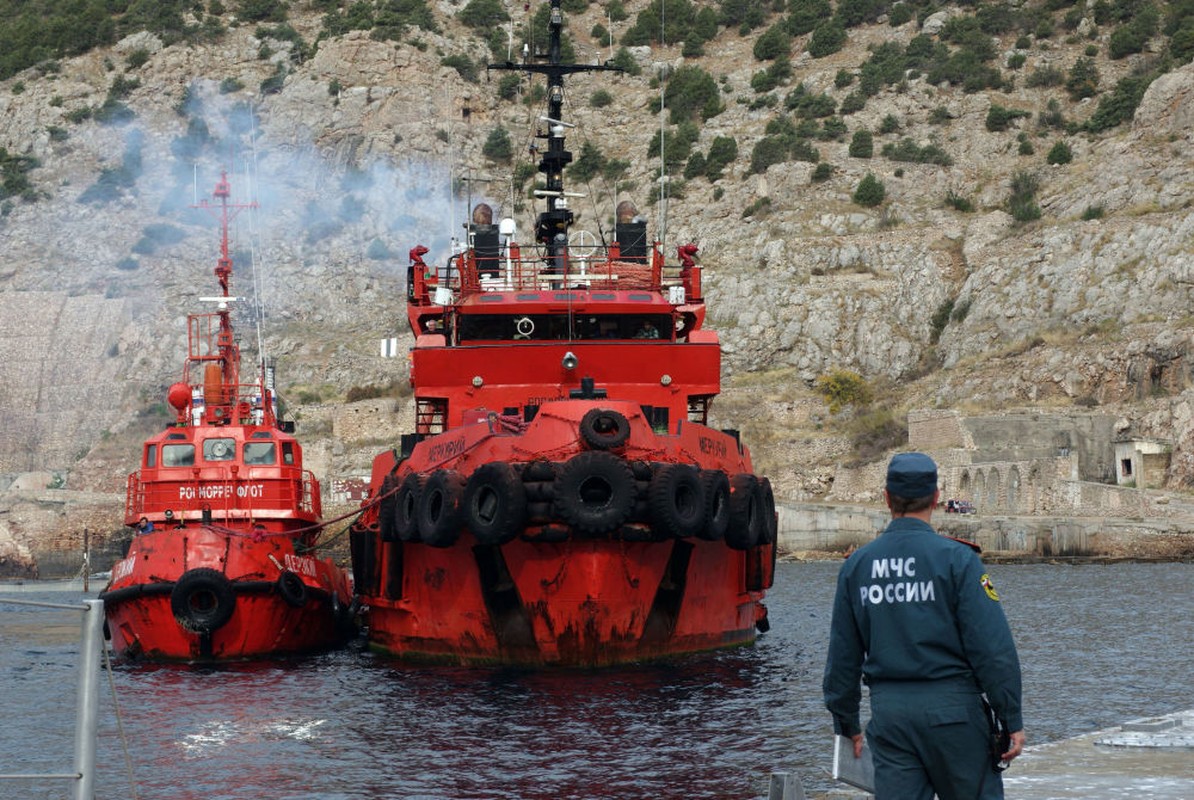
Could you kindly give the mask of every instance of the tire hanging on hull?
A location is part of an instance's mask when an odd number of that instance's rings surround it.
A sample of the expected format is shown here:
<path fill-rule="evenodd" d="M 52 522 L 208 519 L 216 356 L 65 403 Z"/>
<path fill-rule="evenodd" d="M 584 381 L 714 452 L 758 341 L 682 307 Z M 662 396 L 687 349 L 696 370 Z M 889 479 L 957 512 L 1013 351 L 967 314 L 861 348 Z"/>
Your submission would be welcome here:
<path fill-rule="evenodd" d="M 648 489 L 648 508 L 653 525 L 662 532 L 677 538 L 686 538 L 694 536 L 705 527 L 705 497 L 698 470 L 686 464 L 666 464 L 657 469 Z"/>
<path fill-rule="evenodd" d="M 634 477 L 630 468 L 622 459 L 602 451 L 586 451 L 575 456 L 563 465 L 555 482 L 554 512 L 578 532 L 590 535 L 601 535 L 616 530 L 627 520 L 633 507 L 635 491 Z"/>
<path fill-rule="evenodd" d="M 418 502 L 418 531 L 423 542 L 433 547 L 444 548 L 449 547 L 455 543 L 459 535 L 461 526 L 461 502 L 465 483 L 463 478 L 454 470 L 440 469 L 433 473 L 424 485 Z"/>
<path fill-rule="evenodd" d="M 225 575 L 214 569 L 203 567 L 187 571 L 179 579 L 171 592 L 171 608 L 176 621 L 183 628 L 196 634 L 209 634 L 224 626 L 231 619 L 237 601 L 231 583 Z"/>
<path fill-rule="evenodd" d="M 527 517 L 527 493 L 521 479 L 509 464 L 504 462 L 493 462 L 480 466 L 469 478 L 462 498 L 464 525 L 473 533 L 479 544 L 488 545 L 501 545 L 513 539 L 525 525 Z"/>
<path fill-rule="evenodd" d="M 741 473 L 734 476 L 730 481 L 730 522 L 725 535 L 727 545 L 736 550 L 749 550 L 760 542 L 764 525 L 762 495 L 759 489 L 759 481 L 753 474 Z"/>

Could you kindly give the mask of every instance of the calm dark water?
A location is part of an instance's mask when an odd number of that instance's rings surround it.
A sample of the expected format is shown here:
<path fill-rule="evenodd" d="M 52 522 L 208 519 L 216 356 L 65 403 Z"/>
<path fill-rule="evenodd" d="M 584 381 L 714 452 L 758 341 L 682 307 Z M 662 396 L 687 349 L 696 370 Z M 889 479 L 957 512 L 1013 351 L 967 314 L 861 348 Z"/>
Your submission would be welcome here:
<path fill-rule="evenodd" d="M 780 564 L 776 587 L 768 596 L 773 628 L 751 648 L 665 663 L 592 672 L 406 667 L 357 649 L 294 661 L 253 663 L 219 668 L 117 665 L 114 678 L 139 798 L 326 798 L 333 800 L 388 798 L 553 798 L 711 798 L 741 800 L 765 797 L 771 771 L 797 771 L 810 794 L 828 789 L 830 722 L 820 703 L 820 686 L 836 563 Z M 991 567 L 1009 615 L 1024 664 L 1028 735 L 1036 744 L 1194 705 L 1194 564 Z M 0 606 L 0 772 L 64 771 L 72 758 L 77 619 L 63 612 Z M 102 679 L 99 799 L 131 798 L 107 677 Z M 61 798 L 69 794 L 62 781 L 49 785 L 0 783 L 0 798 Z M 73 596 L 57 594 L 39 598 L 63 603 Z"/>

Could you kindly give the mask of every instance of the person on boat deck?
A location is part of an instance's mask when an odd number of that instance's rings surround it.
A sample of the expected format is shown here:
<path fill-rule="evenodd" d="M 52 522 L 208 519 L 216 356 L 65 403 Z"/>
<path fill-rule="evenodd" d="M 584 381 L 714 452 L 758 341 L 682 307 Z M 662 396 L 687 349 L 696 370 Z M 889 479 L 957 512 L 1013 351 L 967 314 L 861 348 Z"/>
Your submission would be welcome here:
<path fill-rule="evenodd" d="M 900 453 L 890 460 L 884 495 L 893 519 L 879 536 L 847 557 L 838 577 L 823 684 L 824 699 L 836 733 L 852 739 L 854 758 L 860 757 L 864 738 L 860 722 L 861 681 L 869 685 L 871 716 L 865 734 L 873 756 L 876 800 L 973 800 L 1000 800 L 1004 795 L 1000 769 L 1021 753 L 1024 746 L 1020 662 L 999 597 L 973 545 L 935 533 L 929 518 L 940 496 L 936 464 L 923 453 Z M 995 747 L 987 712 L 988 706 L 1011 734 L 1005 746 Z"/>
<path fill-rule="evenodd" d="M 650 320 L 644 320 L 634 338 L 647 339 L 659 339 L 659 331 Z"/>
<path fill-rule="evenodd" d="M 144 516 L 140 518 L 135 530 L 139 534 L 149 533 L 154 531 L 154 524 Z"/>

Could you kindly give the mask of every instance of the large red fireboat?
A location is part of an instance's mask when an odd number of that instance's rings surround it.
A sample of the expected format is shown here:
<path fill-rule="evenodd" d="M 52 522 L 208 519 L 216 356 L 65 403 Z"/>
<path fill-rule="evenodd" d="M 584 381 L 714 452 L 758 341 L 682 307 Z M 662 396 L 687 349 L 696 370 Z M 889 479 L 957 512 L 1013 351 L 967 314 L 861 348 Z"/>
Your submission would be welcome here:
<path fill-rule="evenodd" d="M 353 595 L 347 571 L 315 553 L 322 530 L 320 486 L 313 474 L 303 468 L 302 449 L 293 435 L 294 424 L 279 419 L 271 366 L 262 361 L 255 383 L 241 384 L 240 353 L 231 322 L 233 298 L 228 288 L 233 266 L 228 247 L 229 222 L 239 210 L 253 205 L 230 203 L 231 188 L 224 174 L 214 190 L 215 205 L 201 204 L 216 215 L 221 225 L 221 251 L 215 271 L 221 290 L 214 313 L 188 314 L 188 351 L 182 381 L 169 387 L 167 398 L 177 417 L 165 430 L 144 442 L 140 469 L 128 475 L 125 522 L 135 530 L 127 555 L 113 566 L 110 584 L 102 594 L 113 647 L 119 655 L 191 661 L 237 659 L 314 651 L 342 644 L 354 631 Z"/>
<path fill-rule="evenodd" d="M 569 244 L 572 216 L 561 176 L 572 155 L 564 148 L 563 75 L 609 67 L 560 64 L 560 0 L 553 0 L 547 63 L 494 65 L 547 76 L 546 148 L 539 163 L 547 209 L 537 216 L 534 245 L 517 244 L 512 219 L 495 224 L 487 203 L 473 209 L 466 249 L 437 268 L 425 264 L 426 246 L 412 249 L 406 312 L 415 338 L 410 368 L 416 403 L 415 432 L 374 459 L 370 498 L 350 534 L 356 589 L 368 608 L 368 635 L 372 648 L 401 657 L 467 663 L 590 666 L 624 663 L 750 643 L 768 624 L 763 598 L 774 576 L 776 519 L 770 481 L 753 473 L 750 456 L 735 431 L 707 427 L 708 410 L 721 385 L 718 335 L 707 328 L 695 245 L 682 246 L 678 264 L 667 264 L 659 244 L 647 245 L 646 227 L 629 204 L 620 204 L 612 242 L 580 248 Z"/>

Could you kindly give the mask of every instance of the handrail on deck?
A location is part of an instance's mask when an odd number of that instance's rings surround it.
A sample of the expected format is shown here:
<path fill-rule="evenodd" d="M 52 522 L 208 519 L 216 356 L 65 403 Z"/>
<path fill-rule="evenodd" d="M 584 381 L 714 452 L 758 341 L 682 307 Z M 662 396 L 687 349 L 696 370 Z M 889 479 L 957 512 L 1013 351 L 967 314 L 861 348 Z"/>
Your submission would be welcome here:
<path fill-rule="evenodd" d="M 102 600 L 86 600 L 79 604 L 61 604 L 0 598 L 0 603 L 75 610 L 83 612 L 75 729 L 73 773 L 14 773 L 0 774 L 0 781 L 9 781 L 69 779 L 75 781 L 74 800 L 93 800 L 94 796 L 97 733 L 98 728 L 99 659 L 94 657 L 102 652 L 103 640 L 104 604 Z"/>

